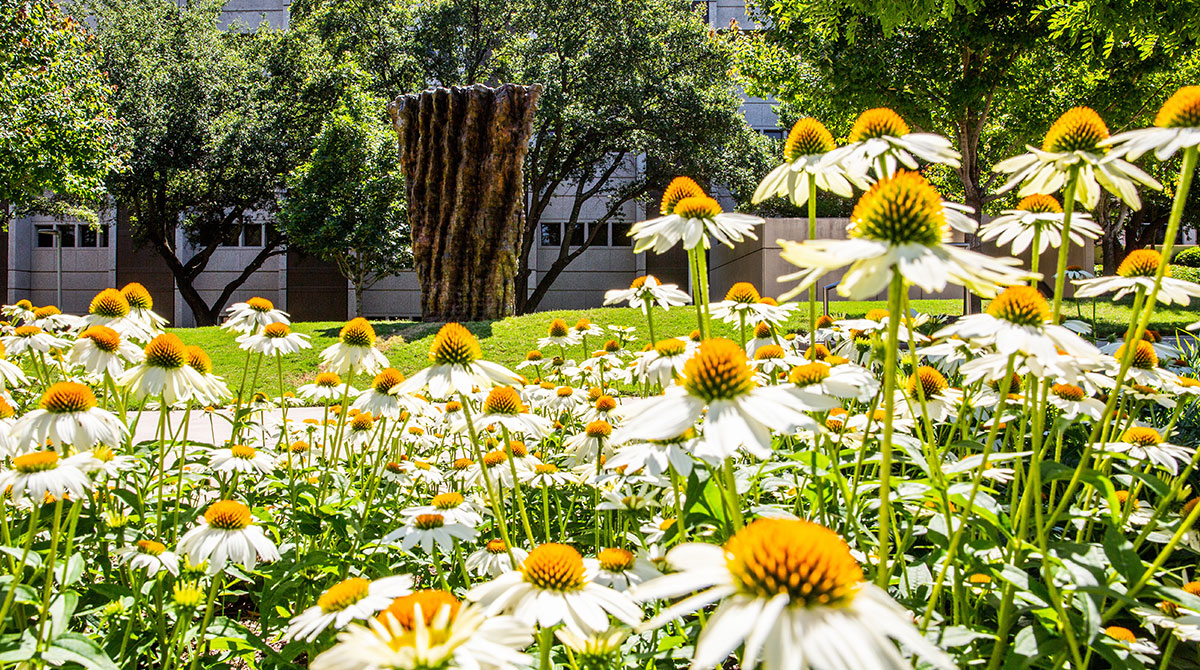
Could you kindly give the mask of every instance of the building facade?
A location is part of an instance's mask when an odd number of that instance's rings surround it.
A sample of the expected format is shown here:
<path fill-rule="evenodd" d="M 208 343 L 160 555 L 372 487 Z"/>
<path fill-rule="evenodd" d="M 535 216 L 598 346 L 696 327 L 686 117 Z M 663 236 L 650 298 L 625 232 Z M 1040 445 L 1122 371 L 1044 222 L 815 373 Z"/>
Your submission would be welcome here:
<path fill-rule="evenodd" d="M 105 213 L 98 227 L 34 216 L 16 219 L 2 238 L 5 247 L 0 278 L 8 302 L 29 298 L 35 305 L 54 304 L 71 313 L 85 313 L 92 297 L 101 289 L 137 280 L 150 288 L 158 311 L 179 326 L 195 325 L 192 313 L 175 286 L 172 274 L 152 249 L 135 244 L 119 209 Z M 598 307 L 606 290 L 627 285 L 637 275 L 650 272 L 687 286 L 686 259 L 682 253 L 659 256 L 630 253 L 628 226 L 647 214 L 637 202 L 628 203 L 619 220 L 606 224 L 597 242 L 568 266 L 539 305 L 540 310 Z M 270 258 L 231 296 L 230 304 L 257 295 L 271 300 L 299 320 L 339 320 L 353 314 L 353 290 L 332 266 L 290 251 Z M 269 220 L 262 216 L 244 225 L 239 237 L 217 251 L 194 285 L 211 305 L 229 281 L 238 275 L 262 249 Z M 371 318 L 420 317 L 420 294 L 415 272 L 382 279 L 364 294 L 364 313 Z M 569 184 L 546 212 L 531 251 L 531 292 L 556 257 L 573 201 Z M 222 20 L 226 24 L 288 26 L 290 0 L 227 0 Z M 744 0 L 700 0 L 696 3 L 714 28 L 726 28 L 733 20 L 744 26 L 749 23 Z M 775 138 L 783 136 L 770 101 L 747 97 L 742 109 L 751 127 Z M 584 204 L 582 220 L 597 220 L 605 204 L 599 199 Z M 613 179 L 634 179 L 643 159 L 631 159 L 627 168 Z M 175 241 L 181 260 L 188 258 L 189 246 L 181 231 Z M 591 233 L 577 228 L 576 237 Z"/>

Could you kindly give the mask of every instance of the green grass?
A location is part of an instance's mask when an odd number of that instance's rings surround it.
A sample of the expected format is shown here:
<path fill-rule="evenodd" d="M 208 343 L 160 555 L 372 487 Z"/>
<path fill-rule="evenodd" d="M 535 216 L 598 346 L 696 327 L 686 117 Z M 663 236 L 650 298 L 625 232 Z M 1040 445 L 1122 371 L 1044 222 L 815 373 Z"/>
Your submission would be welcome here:
<path fill-rule="evenodd" d="M 625 308 L 599 308 L 587 310 L 550 311 L 489 322 L 474 322 L 465 325 L 480 339 L 485 359 L 511 367 L 524 360 L 526 354 L 545 333 L 552 318 L 564 318 L 570 325 L 584 317 L 603 328 L 612 325 L 636 327 L 639 344 L 648 341 L 645 319 L 641 311 Z M 379 346 L 394 367 L 409 375 L 428 364 L 428 353 L 433 337 L 442 324 L 408 321 L 374 322 Z M 308 334 L 313 347 L 283 359 L 284 384 L 290 390 L 315 378 L 319 362 L 319 352 L 336 341 L 342 322 L 308 322 L 292 324 L 294 331 Z M 239 385 L 247 358 L 234 341 L 234 335 L 214 327 L 173 330 L 187 343 L 202 346 L 212 357 L 215 373 L 225 377 L 232 387 Z M 668 311 L 656 310 L 654 317 L 657 338 L 687 334 L 696 327 L 695 309 L 689 306 Z M 1129 318 L 1130 306 L 1097 301 L 1098 330 L 1104 336 L 1123 332 Z M 1151 326 L 1167 335 L 1200 318 L 1195 309 L 1159 309 Z M 962 313 L 962 300 L 914 300 L 911 304 L 912 309 L 935 315 L 957 315 Z M 871 309 L 887 306 L 880 301 L 832 302 L 829 310 L 836 316 L 859 317 Z M 265 359 L 256 388 L 278 392 L 277 370 L 272 362 Z M 714 322 L 714 335 L 737 339 L 736 327 Z M 1067 300 L 1063 313 L 1070 318 L 1078 317 L 1075 301 Z M 1085 321 L 1091 321 L 1091 301 L 1080 301 Z M 807 319 L 807 310 L 802 308 L 792 325 L 798 326 Z M 583 349 L 578 345 L 568 352 L 568 357 L 578 359 Z M 598 348 L 603 341 L 588 341 L 589 348 Z M 546 350 L 546 356 L 556 355 L 558 351 Z M 254 374 L 252 357 L 250 375 Z"/>

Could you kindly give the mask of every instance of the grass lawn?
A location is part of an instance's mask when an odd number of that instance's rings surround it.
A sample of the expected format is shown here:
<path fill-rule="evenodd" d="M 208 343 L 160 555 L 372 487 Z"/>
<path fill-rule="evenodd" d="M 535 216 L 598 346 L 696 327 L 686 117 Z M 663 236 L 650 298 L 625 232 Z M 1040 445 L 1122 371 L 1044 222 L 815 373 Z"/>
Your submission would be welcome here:
<path fill-rule="evenodd" d="M 636 327 L 639 343 L 648 340 L 645 318 L 640 311 L 626 308 L 596 308 L 598 309 L 542 312 L 490 322 L 477 322 L 465 324 L 480 340 L 485 358 L 511 367 L 524 360 L 527 351 L 534 348 L 553 318 L 564 318 L 570 325 L 585 317 L 601 327 L 615 325 Z M 442 324 L 404 321 L 373 323 L 379 339 L 378 345 L 394 367 L 409 375 L 427 364 L 427 356 L 433 337 Z M 232 334 L 214 327 L 173 330 L 187 343 L 202 346 L 212 357 L 215 373 L 224 376 L 233 388 L 239 385 L 247 358 L 237 345 Z M 316 375 L 320 351 L 336 341 L 342 322 L 308 322 L 292 324 L 294 331 L 308 334 L 313 347 L 283 360 L 284 386 L 290 389 L 312 380 Z M 695 309 L 689 306 L 668 311 L 657 310 L 654 315 L 656 335 L 660 338 L 688 333 L 696 327 Z M 1098 329 L 1103 336 L 1123 331 L 1129 319 L 1130 306 L 1097 301 Z M 1200 310 L 1194 309 L 1159 309 L 1151 326 L 1166 334 L 1200 319 Z M 917 300 L 910 303 L 913 309 L 932 314 L 958 315 L 962 313 L 962 300 Z M 831 312 L 836 316 L 861 316 L 871 309 L 887 306 L 882 301 L 831 302 Z M 256 388 L 278 393 L 278 370 L 265 359 Z M 736 326 L 714 323 L 714 335 L 736 339 Z M 1077 303 L 1067 300 L 1063 311 L 1069 318 L 1077 317 Z M 1091 321 L 1091 301 L 1080 301 L 1085 321 Z M 807 309 L 802 309 L 795 322 L 797 326 L 806 320 Z M 567 356 L 578 359 L 583 349 L 577 345 Z M 589 348 L 598 348 L 602 341 L 588 341 Z M 542 352 L 551 357 L 559 352 L 548 350 Z"/>

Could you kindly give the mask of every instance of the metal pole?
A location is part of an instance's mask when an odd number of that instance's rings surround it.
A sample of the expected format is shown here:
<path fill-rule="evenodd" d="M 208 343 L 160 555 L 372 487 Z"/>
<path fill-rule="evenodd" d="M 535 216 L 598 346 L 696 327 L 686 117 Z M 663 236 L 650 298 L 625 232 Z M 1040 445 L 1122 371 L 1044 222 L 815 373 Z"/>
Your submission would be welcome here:
<path fill-rule="evenodd" d="M 56 274 L 56 305 L 60 310 L 63 309 L 62 294 L 62 241 L 61 232 L 56 229 L 55 235 L 57 251 Z"/>

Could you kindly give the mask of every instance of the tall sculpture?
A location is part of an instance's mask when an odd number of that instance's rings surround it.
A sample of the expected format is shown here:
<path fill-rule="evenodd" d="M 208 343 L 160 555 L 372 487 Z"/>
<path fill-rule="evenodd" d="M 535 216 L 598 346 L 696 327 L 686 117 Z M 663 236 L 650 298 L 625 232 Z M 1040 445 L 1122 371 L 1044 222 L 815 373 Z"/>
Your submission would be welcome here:
<path fill-rule="evenodd" d="M 387 107 L 399 140 L 402 168 L 405 175 L 415 265 L 422 292 L 423 319 L 430 321 L 465 321 L 498 319 L 513 313 L 515 304 L 514 284 L 523 229 L 523 162 L 528 146 L 533 117 L 542 87 L 506 84 L 493 88 L 479 84 L 467 87 L 436 88 L 395 98 Z"/>

